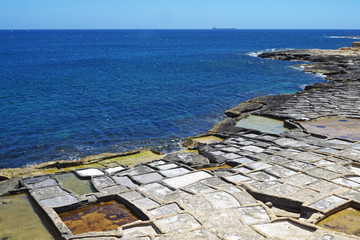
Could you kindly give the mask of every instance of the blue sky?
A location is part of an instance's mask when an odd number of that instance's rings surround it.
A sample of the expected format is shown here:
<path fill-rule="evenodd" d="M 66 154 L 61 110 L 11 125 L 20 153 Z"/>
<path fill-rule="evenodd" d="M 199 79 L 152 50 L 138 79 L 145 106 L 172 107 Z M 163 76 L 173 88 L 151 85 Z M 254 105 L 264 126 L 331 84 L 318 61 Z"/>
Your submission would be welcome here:
<path fill-rule="evenodd" d="M 214 27 L 227 27 L 243 29 L 360 29 L 360 0 L 303 0 L 299 1 L 291 0 L 0 0 L 0 29 L 206 29 Z"/>

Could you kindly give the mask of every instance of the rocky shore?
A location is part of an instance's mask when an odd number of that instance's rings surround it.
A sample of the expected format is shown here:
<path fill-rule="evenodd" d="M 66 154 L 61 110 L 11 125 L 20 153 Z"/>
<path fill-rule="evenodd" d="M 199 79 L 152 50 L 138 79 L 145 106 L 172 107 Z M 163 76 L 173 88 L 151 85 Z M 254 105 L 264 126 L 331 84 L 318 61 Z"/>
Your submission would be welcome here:
<path fill-rule="evenodd" d="M 226 112 L 227 118 L 205 134 L 187 140 L 183 151 L 165 155 L 151 151 L 139 151 L 120 154 L 105 154 L 89 157 L 76 162 L 60 161 L 25 168 L 0 170 L 0 239 L 110 239 L 162 240 L 167 239 L 284 239 L 360 239 L 360 53 L 360 49 L 355 42 L 353 47 L 334 50 L 298 50 L 264 53 L 258 57 L 280 60 L 308 62 L 300 65 L 306 72 L 323 73 L 330 82 L 308 85 L 304 91 L 293 94 L 260 97 L 242 103 Z M 41 220 L 37 225 L 26 230 L 26 234 L 20 233 L 30 220 L 22 215 L 20 209 L 32 207 Z"/>
<path fill-rule="evenodd" d="M 293 61 L 302 61 L 311 62 L 314 64 L 303 64 L 298 66 L 304 67 L 304 71 L 307 72 L 320 73 L 326 75 L 326 80 L 339 81 L 356 81 L 360 80 L 360 43 L 354 42 L 352 47 L 346 47 L 335 50 L 308 49 L 306 50 L 293 50 L 278 52 L 269 52 L 260 54 L 259 57 L 264 58 L 268 58 L 280 60 Z"/>

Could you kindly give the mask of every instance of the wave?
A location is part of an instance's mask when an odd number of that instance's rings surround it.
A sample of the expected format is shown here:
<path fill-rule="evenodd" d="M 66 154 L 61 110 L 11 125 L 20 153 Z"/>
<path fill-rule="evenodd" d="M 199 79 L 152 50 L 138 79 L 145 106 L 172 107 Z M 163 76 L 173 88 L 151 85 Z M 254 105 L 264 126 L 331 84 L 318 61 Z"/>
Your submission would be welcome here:
<path fill-rule="evenodd" d="M 306 66 L 300 65 L 296 66 L 291 66 L 289 67 L 295 70 L 302 71 L 306 68 L 304 67 Z"/>
<path fill-rule="evenodd" d="M 321 78 L 325 79 L 326 77 L 326 75 L 321 73 L 315 73 L 315 77 Z"/>
<path fill-rule="evenodd" d="M 295 50 L 292 48 L 281 48 L 279 49 L 273 48 L 264 50 L 257 51 L 247 52 L 245 55 L 253 57 L 257 57 L 261 54 L 267 52 L 276 52 L 280 51 Z"/>
<path fill-rule="evenodd" d="M 306 72 L 304 73 L 312 76 L 316 78 L 319 78 L 326 79 L 326 75 L 321 73 L 310 72 Z M 298 66 L 291 66 L 289 67 L 295 70 L 302 71 L 304 71 L 305 67 L 306 66 L 300 65 L 296 65 Z M 303 88 L 307 85 L 305 84 L 306 85 L 302 85 L 299 87 Z"/>
<path fill-rule="evenodd" d="M 325 38 L 342 39 L 360 39 L 360 36 L 325 36 Z"/>
<path fill-rule="evenodd" d="M 305 73 L 313 76 L 313 77 L 325 79 L 326 77 L 327 76 L 321 73 L 306 72 Z"/>
<path fill-rule="evenodd" d="M 95 149 L 94 147 L 89 145 L 79 144 L 80 145 L 76 145 L 75 148 L 79 151 L 88 151 L 95 150 Z"/>
<path fill-rule="evenodd" d="M 307 87 L 306 86 L 310 85 L 308 84 L 302 84 L 298 86 L 303 90 Z"/>
<path fill-rule="evenodd" d="M 176 151 L 178 151 L 184 148 L 184 146 L 185 138 L 176 138 L 171 140 L 166 143 L 161 144 L 154 148 L 160 150 L 162 152 L 166 153 L 170 153 Z"/>
<path fill-rule="evenodd" d="M 41 163 L 41 161 L 35 161 L 37 162 L 33 162 L 27 163 L 20 167 L 32 167 Z"/>
<path fill-rule="evenodd" d="M 305 72 L 305 74 L 308 74 L 318 78 L 322 78 L 325 79 L 326 77 L 327 76 L 321 73 L 309 72 Z M 306 66 L 300 65 L 296 65 L 298 66 L 291 66 L 289 67 L 295 70 L 302 71 L 304 71 L 305 67 Z"/>

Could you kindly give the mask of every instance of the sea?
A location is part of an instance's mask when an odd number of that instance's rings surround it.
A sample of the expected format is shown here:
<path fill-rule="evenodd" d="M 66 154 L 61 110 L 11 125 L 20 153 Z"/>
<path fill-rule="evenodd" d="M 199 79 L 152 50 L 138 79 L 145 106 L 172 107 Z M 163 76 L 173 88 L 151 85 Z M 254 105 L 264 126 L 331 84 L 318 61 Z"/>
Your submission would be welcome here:
<path fill-rule="evenodd" d="M 258 53 L 277 50 L 311 48 L 334 49 L 350 45 L 360 34 L 360 30 L 256 30 L 211 29 L 207 30 L 0 30 L 0 168 L 21 167 L 53 160 L 75 160 L 85 156 L 108 152 L 122 152 L 146 147 L 165 152 L 180 149 L 185 138 L 203 133 L 225 118 L 224 111 L 246 100 L 260 96 L 301 91 L 308 84 L 325 81 L 321 75 L 303 73 L 301 69 L 292 66 L 300 63 L 257 58 Z"/>

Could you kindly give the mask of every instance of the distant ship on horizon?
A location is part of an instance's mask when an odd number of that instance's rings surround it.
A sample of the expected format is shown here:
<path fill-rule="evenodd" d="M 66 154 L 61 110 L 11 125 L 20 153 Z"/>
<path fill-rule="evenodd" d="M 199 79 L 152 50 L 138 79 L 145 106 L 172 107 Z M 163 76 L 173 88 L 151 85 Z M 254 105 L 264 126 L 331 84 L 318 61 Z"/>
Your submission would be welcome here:
<path fill-rule="evenodd" d="M 223 28 L 213 27 L 212 30 L 237 30 L 237 28 Z"/>

